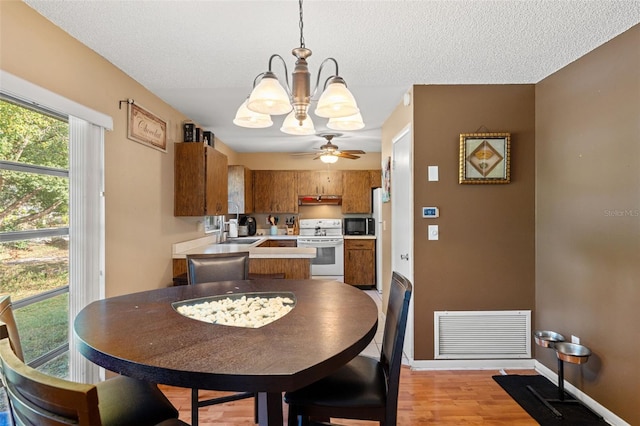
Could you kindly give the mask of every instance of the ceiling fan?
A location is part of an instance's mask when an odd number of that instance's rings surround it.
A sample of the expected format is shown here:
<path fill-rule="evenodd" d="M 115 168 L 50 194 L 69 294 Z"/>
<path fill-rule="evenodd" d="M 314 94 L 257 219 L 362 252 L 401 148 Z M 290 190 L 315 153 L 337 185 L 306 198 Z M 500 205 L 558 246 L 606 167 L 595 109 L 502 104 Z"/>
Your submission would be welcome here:
<path fill-rule="evenodd" d="M 361 150 L 339 150 L 338 146 L 331 142 L 334 137 L 339 137 L 343 134 L 337 133 L 322 133 L 317 136 L 323 137 L 327 143 L 322 145 L 316 152 L 306 153 L 293 153 L 292 156 L 315 156 L 313 160 L 319 159 L 326 163 L 335 163 L 339 158 L 354 159 L 361 158 L 357 154 L 365 154 L 365 152 Z"/>

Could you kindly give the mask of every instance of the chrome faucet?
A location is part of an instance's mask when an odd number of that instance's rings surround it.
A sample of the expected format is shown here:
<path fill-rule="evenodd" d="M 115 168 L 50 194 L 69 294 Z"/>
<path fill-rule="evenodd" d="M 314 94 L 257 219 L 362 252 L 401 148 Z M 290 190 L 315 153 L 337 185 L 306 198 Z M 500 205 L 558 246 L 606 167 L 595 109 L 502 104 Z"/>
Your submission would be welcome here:
<path fill-rule="evenodd" d="M 236 221 L 239 221 L 239 204 L 234 201 L 230 200 L 228 200 L 228 204 L 230 204 L 236 207 Z"/>

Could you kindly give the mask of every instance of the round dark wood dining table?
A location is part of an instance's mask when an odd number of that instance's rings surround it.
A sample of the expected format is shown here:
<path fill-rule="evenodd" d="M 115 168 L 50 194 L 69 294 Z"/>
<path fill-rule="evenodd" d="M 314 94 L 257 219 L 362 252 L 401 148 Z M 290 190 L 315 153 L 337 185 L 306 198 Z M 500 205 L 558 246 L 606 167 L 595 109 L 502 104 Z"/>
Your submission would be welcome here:
<path fill-rule="evenodd" d="M 333 372 L 359 354 L 373 338 L 377 327 L 378 310 L 372 299 L 360 289 L 335 281 L 313 280 L 249 280 L 220 282 L 171 287 L 103 299 L 89 304 L 75 317 L 74 326 L 80 352 L 88 359 L 98 365 L 116 373 L 156 383 L 188 388 L 258 393 L 259 425 L 283 425 L 282 392 L 294 390 L 309 384 Z M 174 309 L 173 303 L 214 296 L 242 293 L 262 293 L 265 298 L 270 293 L 291 293 L 295 299 L 295 306 L 286 316 L 259 328 L 247 328 L 212 324 L 183 316 Z"/>

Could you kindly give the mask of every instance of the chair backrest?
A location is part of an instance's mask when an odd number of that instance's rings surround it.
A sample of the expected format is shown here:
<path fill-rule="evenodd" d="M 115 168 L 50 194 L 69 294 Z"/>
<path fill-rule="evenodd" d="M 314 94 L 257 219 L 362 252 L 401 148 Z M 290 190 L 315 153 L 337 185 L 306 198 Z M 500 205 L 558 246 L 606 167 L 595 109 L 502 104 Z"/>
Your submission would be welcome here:
<path fill-rule="evenodd" d="M 2 369 L 2 376 L 14 421 L 16 425 L 40 425 L 44 426 L 63 425 L 72 425 L 101 426 L 99 411 L 97 388 L 93 385 L 81 384 L 46 375 L 24 364 L 15 354 L 8 339 L 4 338 L 0 342 L 0 361 Z"/>
<path fill-rule="evenodd" d="M 395 424 L 395 419 L 397 415 L 397 407 L 401 366 L 405 333 L 412 290 L 412 284 L 407 278 L 394 271 L 392 277 L 386 315 L 380 361 L 387 380 L 387 391 L 386 424 L 391 425 Z"/>
<path fill-rule="evenodd" d="M 206 254 L 192 255 L 187 255 L 187 276 L 189 284 L 197 284 L 207 282 L 239 280 L 244 280 L 248 279 L 249 273 L 249 252 L 238 252 L 236 253 Z"/>
<path fill-rule="evenodd" d="M 17 326 L 13 313 L 11 299 L 9 295 L 3 294 L 5 295 L 0 295 L 0 321 L 6 324 L 6 331 L 14 352 L 21 361 L 24 361 L 24 357 Z M 0 338 L 8 337 L 6 336 L 0 336 Z"/>

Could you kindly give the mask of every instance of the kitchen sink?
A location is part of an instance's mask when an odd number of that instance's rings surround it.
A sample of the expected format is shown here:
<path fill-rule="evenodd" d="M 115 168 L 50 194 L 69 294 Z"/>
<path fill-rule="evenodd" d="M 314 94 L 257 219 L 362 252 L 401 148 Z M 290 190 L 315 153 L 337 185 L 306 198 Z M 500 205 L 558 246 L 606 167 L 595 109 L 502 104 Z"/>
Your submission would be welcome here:
<path fill-rule="evenodd" d="M 241 238 L 243 239 L 228 239 L 225 241 L 218 244 L 238 244 L 247 245 L 252 244 L 260 240 L 258 239 L 247 239 Z"/>

